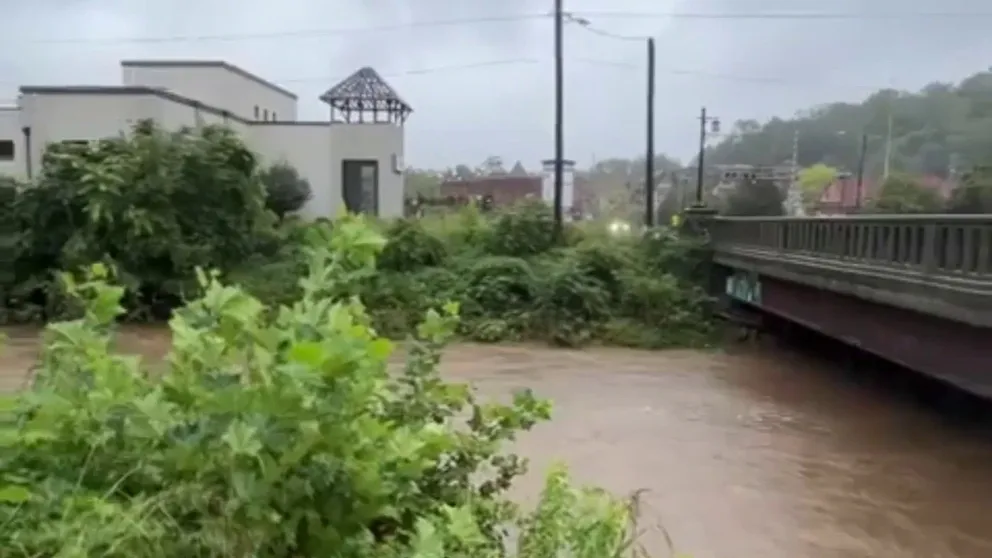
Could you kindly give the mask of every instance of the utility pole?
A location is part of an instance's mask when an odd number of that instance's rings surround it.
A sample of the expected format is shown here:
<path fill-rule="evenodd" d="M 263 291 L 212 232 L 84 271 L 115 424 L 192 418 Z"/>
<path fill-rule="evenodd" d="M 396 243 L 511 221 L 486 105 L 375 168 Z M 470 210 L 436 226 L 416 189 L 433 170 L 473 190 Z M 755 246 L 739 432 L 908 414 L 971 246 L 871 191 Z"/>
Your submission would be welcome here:
<path fill-rule="evenodd" d="M 802 216 L 804 212 L 801 192 L 798 190 L 798 174 L 799 168 L 798 159 L 800 135 L 798 127 L 793 135 L 790 177 L 787 194 L 786 204 L 789 215 L 798 216 Z"/>
<path fill-rule="evenodd" d="M 700 207 L 704 207 L 703 198 L 704 166 L 705 149 L 707 134 L 707 123 L 711 123 L 713 133 L 719 132 L 719 118 L 707 115 L 706 107 L 702 107 L 699 118 L 700 122 L 699 147 L 696 190 L 696 197 L 695 206 Z"/>
<path fill-rule="evenodd" d="M 564 132 L 563 87 L 564 83 L 563 52 L 563 0 L 554 0 L 554 51 L 555 73 L 555 123 L 554 127 L 555 143 L 554 176 L 554 217 L 557 233 L 561 233 L 563 219 L 564 145 Z"/>
<path fill-rule="evenodd" d="M 861 142 L 858 163 L 856 183 L 856 208 L 861 209 L 863 197 L 863 186 L 867 151 L 868 135 L 862 133 Z"/>
<path fill-rule="evenodd" d="M 892 103 L 890 99 L 887 121 L 887 129 L 885 143 L 885 149 L 883 167 L 883 180 L 888 178 L 890 171 L 890 165 L 892 145 L 893 125 Z"/>
<path fill-rule="evenodd" d="M 646 204 L 645 225 L 649 228 L 655 225 L 655 188 L 654 165 L 654 109 L 655 87 L 655 44 L 654 39 L 649 37 L 647 41 L 647 102 L 646 111 L 647 125 L 645 175 L 645 192 Z"/>

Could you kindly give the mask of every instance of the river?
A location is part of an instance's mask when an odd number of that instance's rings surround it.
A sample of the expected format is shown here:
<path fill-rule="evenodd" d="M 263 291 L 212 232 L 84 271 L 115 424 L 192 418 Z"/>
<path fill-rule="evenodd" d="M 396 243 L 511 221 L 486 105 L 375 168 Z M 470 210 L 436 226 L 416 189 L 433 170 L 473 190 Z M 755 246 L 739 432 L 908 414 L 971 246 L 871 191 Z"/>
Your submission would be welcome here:
<path fill-rule="evenodd" d="M 602 485 L 621 494 L 643 489 L 641 525 L 647 530 L 643 540 L 656 557 L 666 556 L 662 527 L 668 531 L 678 550 L 696 558 L 883 558 L 992 557 L 992 437 L 949 421 L 941 412 L 845 379 L 836 367 L 776 348 L 750 348 L 729 353 L 680 351 L 646 352 L 615 349 L 561 350 L 543 348 L 463 345 L 449 349 L 443 369 L 452 378 L 474 382 L 484 394 L 500 396 L 525 385 L 555 402 L 554 420 L 522 436 L 515 449 L 532 459 L 532 472 L 517 488 L 520 499 L 529 501 L 540 484 L 542 471 L 556 460 L 566 460 L 577 480 Z M 34 335 L 17 333 L 0 363 L 0 388 L 14 389 L 21 383 L 35 349 Z M 130 330 L 121 341 L 126 349 L 157 357 L 165 350 L 166 336 L 159 330 Z"/>

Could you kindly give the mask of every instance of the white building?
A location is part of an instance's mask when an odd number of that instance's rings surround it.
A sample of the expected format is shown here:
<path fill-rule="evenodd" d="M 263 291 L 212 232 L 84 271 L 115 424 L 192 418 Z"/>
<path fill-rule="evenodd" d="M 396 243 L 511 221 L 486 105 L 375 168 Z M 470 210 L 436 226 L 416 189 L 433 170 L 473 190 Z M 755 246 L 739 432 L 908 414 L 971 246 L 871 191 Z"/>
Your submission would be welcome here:
<path fill-rule="evenodd" d="M 403 214 L 403 189 L 404 121 L 412 110 L 372 68 L 363 68 L 322 95 L 320 99 L 329 105 L 329 119 L 320 121 L 297 121 L 297 95 L 235 66 L 219 61 L 146 60 L 121 62 L 122 86 L 22 86 L 16 107 L 0 107 L 0 174 L 29 179 L 37 174 L 44 148 L 53 142 L 94 140 L 120 135 L 141 119 L 151 119 L 168 129 L 209 124 L 225 124 L 239 133 L 265 164 L 287 162 L 312 184 L 313 196 L 302 212 L 306 217 L 333 217 L 342 207 L 391 217 Z"/>

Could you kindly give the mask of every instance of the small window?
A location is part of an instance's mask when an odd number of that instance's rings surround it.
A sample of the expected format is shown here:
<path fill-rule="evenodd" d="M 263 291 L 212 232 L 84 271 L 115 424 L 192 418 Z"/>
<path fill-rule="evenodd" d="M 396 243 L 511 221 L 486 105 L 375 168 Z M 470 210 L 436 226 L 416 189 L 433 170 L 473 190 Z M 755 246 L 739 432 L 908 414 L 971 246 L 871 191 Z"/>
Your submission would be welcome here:
<path fill-rule="evenodd" d="M 269 119 L 268 111 L 267 109 L 263 109 L 263 120 L 266 121 Z"/>
<path fill-rule="evenodd" d="M 277 113 L 273 111 L 271 116 L 271 120 L 274 122 L 277 121 Z"/>
<path fill-rule="evenodd" d="M 15 145 L 13 140 L 0 140 L 0 160 L 7 161 L 12 161 L 15 157 Z"/>
<path fill-rule="evenodd" d="M 254 117 L 257 121 L 259 119 L 260 111 L 259 107 L 257 105 L 255 106 L 254 107 Z"/>

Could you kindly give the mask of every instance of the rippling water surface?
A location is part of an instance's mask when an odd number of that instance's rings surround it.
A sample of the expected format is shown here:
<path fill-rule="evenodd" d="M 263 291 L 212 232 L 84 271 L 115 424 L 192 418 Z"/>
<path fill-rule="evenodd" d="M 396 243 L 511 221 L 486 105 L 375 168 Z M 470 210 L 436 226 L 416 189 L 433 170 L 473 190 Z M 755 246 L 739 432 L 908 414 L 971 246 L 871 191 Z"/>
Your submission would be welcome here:
<path fill-rule="evenodd" d="M 540 485 L 542 471 L 557 459 L 566 461 L 578 479 L 603 485 L 620 493 L 647 488 L 643 502 L 645 542 L 664 557 L 663 524 L 681 550 L 697 558 L 992 557 L 992 438 L 945 421 L 940 413 L 844 380 L 826 365 L 773 349 L 724 354 L 681 351 L 647 352 L 607 349 L 565 351 L 534 347 L 462 346 L 451 348 L 443 366 L 449 377 L 474 382 L 483 393 L 500 396 L 525 385 L 555 401 L 554 420 L 521 437 L 516 449 L 532 459 L 532 473 L 517 488 L 520 499 L 529 500 Z M 0 361 L 0 390 L 19 386 L 35 351 L 34 334 L 15 331 L 13 341 Z M 122 339 L 123 348 L 157 357 L 165 351 L 166 335 L 158 330 L 131 330 Z"/>

